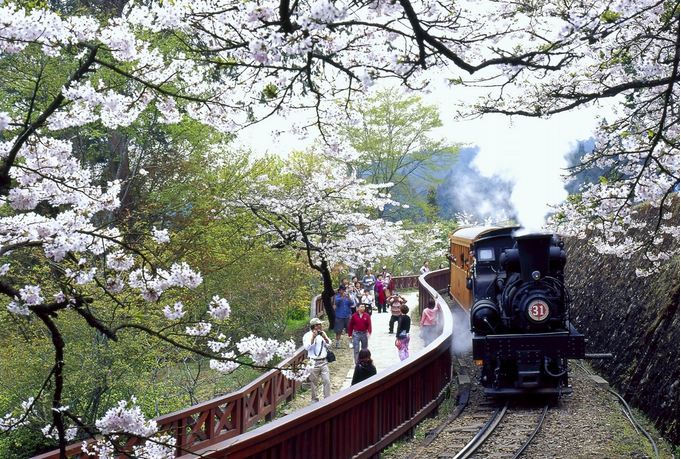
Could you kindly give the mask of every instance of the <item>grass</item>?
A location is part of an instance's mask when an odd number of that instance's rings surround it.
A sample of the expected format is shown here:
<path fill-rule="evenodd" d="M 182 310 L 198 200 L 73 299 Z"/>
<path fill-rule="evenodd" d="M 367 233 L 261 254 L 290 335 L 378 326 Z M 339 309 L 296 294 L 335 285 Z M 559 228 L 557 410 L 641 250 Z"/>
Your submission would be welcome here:
<path fill-rule="evenodd" d="M 624 413 L 613 410 L 607 419 L 613 427 L 614 436 L 612 444 L 612 451 L 619 457 L 628 457 L 632 458 L 647 457 L 655 457 L 652 445 L 646 437 L 638 432 L 626 418 Z M 679 453 L 678 446 L 671 445 L 662 439 L 652 424 L 644 414 L 635 408 L 631 408 L 634 417 L 651 436 L 655 441 L 659 451 L 659 457 L 664 458 L 672 457 L 679 458 Z"/>

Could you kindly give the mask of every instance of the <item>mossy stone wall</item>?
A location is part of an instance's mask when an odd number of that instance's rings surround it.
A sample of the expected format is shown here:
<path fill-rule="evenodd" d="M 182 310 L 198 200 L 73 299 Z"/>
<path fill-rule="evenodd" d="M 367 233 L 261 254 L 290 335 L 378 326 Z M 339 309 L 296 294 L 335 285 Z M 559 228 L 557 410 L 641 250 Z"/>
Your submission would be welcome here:
<path fill-rule="evenodd" d="M 633 406 L 645 412 L 668 441 L 679 445 L 679 257 L 669 261 L 659 273 L 645 278 L 636 277 L 635 271 L 642 261 L 641 257 L 626 259 L 598 254 L 583 240 L 568 239 L 565 244 L 569 262 L 566 268 L 567 283 L 572 295 L 572 322 L 587 338 L 587 352 L 612 352 L 614 359 L 592 361 L 593 366 Z"/>

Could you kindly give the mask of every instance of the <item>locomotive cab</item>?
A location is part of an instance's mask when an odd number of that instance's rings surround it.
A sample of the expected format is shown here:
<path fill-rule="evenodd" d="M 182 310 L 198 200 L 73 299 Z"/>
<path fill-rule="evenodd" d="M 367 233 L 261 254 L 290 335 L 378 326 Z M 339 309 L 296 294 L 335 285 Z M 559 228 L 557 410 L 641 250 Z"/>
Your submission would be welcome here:
<path fill-rule="evenodd" d="M 569 393 L 567 358 L 584 358 L 584 336 L 577 332 L 569 321 L 569 293 L 563 282 L 563 270 L 566 263 L 566 257 L 561 243 L 556 236 L 548 234 L 531 234 L 516 236 L 517 228 L 493 228 L 478 232 L 477 237 L 470 239 L 470 252 L 474 258 L 468 274 L 470 281 L 470 321 L 473 334 L 473 359 L 482 363 L 481 382 L 487 395 L 507 395 L 533 393 L 557 395 Z"/>

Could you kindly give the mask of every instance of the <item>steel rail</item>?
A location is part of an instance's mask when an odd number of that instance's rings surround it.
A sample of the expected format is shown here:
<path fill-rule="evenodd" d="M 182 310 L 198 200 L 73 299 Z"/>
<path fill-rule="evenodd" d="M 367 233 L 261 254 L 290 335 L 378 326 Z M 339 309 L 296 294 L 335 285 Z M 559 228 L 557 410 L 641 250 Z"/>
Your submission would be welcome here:
<path fill-rule="evenodd" d="M 506 414 L 508 407 L 508 402 L 502 407 L 497 409 L 490 418 L 469 443 L 463 447 L 453 459 L 467 459 L 476 451 L 493 432 Z"/>
<path fill-rule="evenodd" d="M 460 416 L 467 406 L 470 399 L 470 383 L 460 383 L 458 389 L 456 398 L 457 400 L 457 405 L 449 416 L 434 428 L 429 431 L 420 445 L 422 447 L 429 446 L 446 427 Z M 415 459 L 417 454 L 418 453 L 412 453 L 404 459 Z"/>
<path fill-rule="evenodd" d="M 540 415 L 536 426 L 534 430 L 530 435 L 522 447 L 514 454 L 513 459 L 518 459 L 523 453 L 530 444 L 537 434 L 541 428 L 545 419 L 548 409 L 549 405 L 547 403 L 544 407 Z"/>

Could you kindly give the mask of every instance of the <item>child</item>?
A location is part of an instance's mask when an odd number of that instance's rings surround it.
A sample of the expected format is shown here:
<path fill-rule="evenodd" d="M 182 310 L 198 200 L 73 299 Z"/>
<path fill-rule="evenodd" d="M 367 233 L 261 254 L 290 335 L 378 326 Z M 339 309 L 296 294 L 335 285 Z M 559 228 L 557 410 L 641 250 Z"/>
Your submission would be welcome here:
<path fill-rule="evenodd" d="M 435 299 L 430 298 L 427 308 L 425 308 L 422 314 L 420 322 L 421 328 L 421 336 L 426 346 L 430 344 L 438 335 L 438 317 L 439 307 L 434 300 Z"/>

